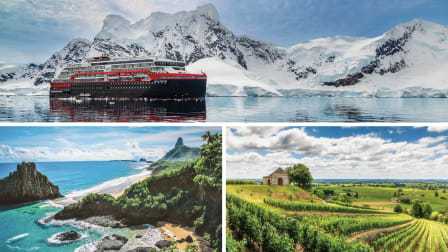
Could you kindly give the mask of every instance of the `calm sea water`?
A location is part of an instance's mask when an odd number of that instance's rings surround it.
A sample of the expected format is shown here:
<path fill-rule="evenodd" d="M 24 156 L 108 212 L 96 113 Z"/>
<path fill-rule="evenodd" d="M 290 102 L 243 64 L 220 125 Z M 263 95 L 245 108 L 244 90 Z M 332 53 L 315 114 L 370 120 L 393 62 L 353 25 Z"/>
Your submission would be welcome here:
<path fill-rule="evenodd" d="M 76 223 L 68 226 L 68 222 L 45 224 L 37 222 L 48 214 L 59 211 L 60 209 L 49 206 L 44 202 L 25 205 L 19 205 L 0 208 L 0 219 L 2 227 L 0 230 L 0 251 L 71 251 L 83 245 L 94 241 L 109 233 L 117 233 L 124 234 L 122 230 L 107 228 L 95 228 L 87 229 Z M 141 167 L 145 164 L 137 162 L 115 161 L 108 162 L 66 162 L 36 163 L 37 169 L 48 177 L 51 181 L 59 186 L 62 194 L 66 194 L 73 191 L 83 189 L 87 189 L 104 182 L 122 177 L 133 175 L 141 172 Z M 48 238 L 57 233 L 70 230 L 75 230 L 82 234 L 84 238 L 78 241 L 66 244 L 57 244 L 49 242 Z M 0 177 L 8 176 L 9 172 L 16 169 L 16 164 L 10 163 L 0 163 Z"/>
<path fill-rule="evenodd" d="M 0 121 L 21 122 L 177 122 L 448 122 L 448 99 L 442 98 L 361 98 L 327 97 L 285 98 L 277 97 L 208 97 L 203 101 L 154 101 L 132 100 L 71 100 L 51 99 L 45 96 L 1 96 L 0 101 Z"/>

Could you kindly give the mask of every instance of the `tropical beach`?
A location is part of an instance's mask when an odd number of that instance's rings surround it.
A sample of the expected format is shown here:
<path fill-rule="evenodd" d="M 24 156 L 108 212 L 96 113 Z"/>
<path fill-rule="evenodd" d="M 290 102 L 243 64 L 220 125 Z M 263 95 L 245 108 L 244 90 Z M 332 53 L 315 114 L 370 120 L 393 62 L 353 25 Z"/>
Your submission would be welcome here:
<path fill-rule="evenodd" d="M 167 251 L 188 251 L 192 248 L 208 251 L 214 246 L 209 239 L 204 239 L 207 232 L 212 237 L 221 238 L 213 234 L 220 228 L 211 225 L 221 222 L 204 222 L 213 215 L 210 211 L 220 210 L 220 205 L 212 206 L 221 200 L 220 193 L 208 185 L 196 184 L 193 180 L 198 172 L 194 167 L 201 158 L 200 147 L 188 147 L 182 137 L 174 137 L 156 157 L 151 158 L 144 146 L 136 143 L 131 148 L 138 146 L 139 154 L 131 159 L 125 156 L 120 160 L 100 161 L 68 161 L 5 163 L 0 163 L 0 191 L 3 200 L 0 210 L 0 217 L 8 228 L 0 232 L 0 250 L 91 251 L 105 250 L 122 251 L 147 251 L 151 249 Z M 189 143 L 194 139 L 203 148 L 219 139 L 217 133 L 206 135 L 202 141 L 203 130 L 189 129 L 185 136 Z M 126 202 L 136 202 L 140 197 L 153 203 L 125 208 Z M 209 191 L 213 194 L 202 199 L 194 195 L 200 191 Z M 171 188 L 175 181 L 179 181 L 178 176 L 182 176 L 184 183 Z M 202 218 L 203 224 L 196 224 L 198 216 Z M 100 208 L 91 208 L 91 201 Z M 192 212 L 188 209 L 193 207 L 198 208 Z M 20 185 L 21 189 L 10 187 Z M 106 202 L 114 202 L 109 207 Z M 135 216 L 137 212 L 145 215 Z M 174 127 L 173 133 L 179 131 Z"/>

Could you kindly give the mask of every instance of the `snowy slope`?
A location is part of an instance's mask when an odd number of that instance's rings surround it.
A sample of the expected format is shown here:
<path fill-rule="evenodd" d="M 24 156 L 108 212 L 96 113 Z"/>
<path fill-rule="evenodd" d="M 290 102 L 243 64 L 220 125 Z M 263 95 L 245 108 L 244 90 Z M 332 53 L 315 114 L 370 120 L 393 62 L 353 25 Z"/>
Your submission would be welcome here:
<path fill-rule="evenodd" d="M 445 97 L 448 93 L 448 71 L 444 71 L 448 64 L 448 29 L 443 26 L 421 20 L 415 20 L 398 26 L 380 36 L 373 38 L 336 37 L 318 39 L 304 42 L 288 47 L 281 47 L 244 36 L 237 36 L 220 22 L 218 13 L 213 5 L 208 4 L 191 11 L 184 11 L 173 14 L 156 12 L 146 18 L 133 23 L 121 16 L 110 15 L 105 18 L 103 26 L 92 42 L 81 39 L 73 40 L 63 49 L 41 65 L 28 65 L 0 70 L 0 91 L 15 92 L 23 81 L 26 90 L 48 85 L 49 80 L 65 65 L 80 62 L 86 58 L 106 53 L 112 56 L 138 56 L 145 55 L 186 61 L 188 70 L 194 72 L 204 71 L 208 77 L 208 95 L 217 96 L 277 96 L 338 95 L 392 97 Z"/>
<path fill-rule="evenodd" d="M 4 70 L 4 69 L 16 67 L 13 65 L 11 65 L 5 62 L 0 62 L 0 70 Z"/>
<path fill-rule="evenodd" d="M 85 59 L 90 48 L 91 42 L 85 39 L 74 39 L 67 44 L 62 50 L 54 54 L 44 63 L 39 65 L 35 64 L 31 64 L 10 68 L 0 69 L 0 94 L 4 94 L 11 95 L 15 94 L 24 95 L 48 95 L 49 91 L 49 81 L 57 75 L 62 70 L 64 66 L 81 62 Z"/>

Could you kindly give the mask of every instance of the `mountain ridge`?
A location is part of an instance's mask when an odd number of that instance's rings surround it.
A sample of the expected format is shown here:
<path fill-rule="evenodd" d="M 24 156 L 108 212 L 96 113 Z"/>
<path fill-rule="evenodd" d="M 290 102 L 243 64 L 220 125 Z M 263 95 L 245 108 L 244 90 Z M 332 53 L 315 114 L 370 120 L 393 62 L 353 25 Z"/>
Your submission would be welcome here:
<path fill-rule="evenodd" d="M 28 81 L 27 88 L 48 86 L 48 82 L 65 65 L 80 62 L 89 57 L 105 53 L 115 57 L 130 56 L 150 56 L 186 61 L 188 70 L 192 72 L 206 72 L 208 76 L 208 96 L 310 96 L 314 95 L 386 97 L 448 97 L 448 75 L 442 70 L 448 66 L 448 27 L 419 19 L 398 25 L 381 35 L 373 38 L 361 38 L 345 36 L 337 36 L 306 41 L 287 47 L 282 47 L 243 35 L 236 35 L 220 22 L 218 11 L 213 5 L 208 4 L 191 11 L 183 11 L 172 14 L 162 13 L 153 13 L 149 16 L 133 23 L 120 15 L 108 15 L 105 19 L 102 28 L 91 42 L 87 40 L 73 40 L 43 64 L 22 66 L 22 70 L 14 72 L 0 71 L 0 90 L 9 83 L 17 82 L 21 78 Z"/>

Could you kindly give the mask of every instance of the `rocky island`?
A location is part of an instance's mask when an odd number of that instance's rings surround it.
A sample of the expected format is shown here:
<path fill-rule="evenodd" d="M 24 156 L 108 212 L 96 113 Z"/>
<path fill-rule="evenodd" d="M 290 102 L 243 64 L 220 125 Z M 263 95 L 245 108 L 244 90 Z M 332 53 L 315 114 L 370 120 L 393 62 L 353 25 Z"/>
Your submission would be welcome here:
<path fill-rule="evenodd" d="M 62 197 L 61 193 L 59 191 L 59 187 L 55 185 L 44 175 L 37 171 L 36 166 L 34 162 L 23 162 L 17 165 L 17 170 L 9 174 L 7 177 L 0 179 L 0 204 L 12 204 L 28 202 L 47 199 L 52 199 Z"/>

